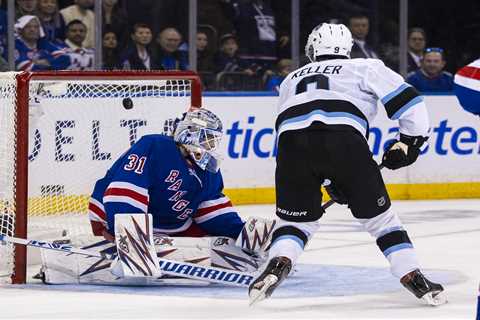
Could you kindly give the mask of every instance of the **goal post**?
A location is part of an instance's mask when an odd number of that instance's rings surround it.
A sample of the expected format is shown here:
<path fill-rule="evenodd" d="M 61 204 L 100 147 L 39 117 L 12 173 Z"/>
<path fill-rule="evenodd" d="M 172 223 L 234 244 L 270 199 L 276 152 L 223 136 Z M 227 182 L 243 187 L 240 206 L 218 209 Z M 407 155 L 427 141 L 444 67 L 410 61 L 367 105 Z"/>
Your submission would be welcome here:
<path fill-rule="evenodd" d="M 81 243 L 82 237 L 92 237 L 88 217 L 88 200 L 94 184 L 123 152 L 143 135 L 163 132 L 164 120 L 178 115 L 192 107 L 201 107 L 201 83 L 197 73 L 186 71 L 54 71 L 48 72 L 0 72 L 0 234 L 22 238 L 33 237 L 51 240 L 66 238 L 73 242 Z M 0 282 L 25 283 L 27 278 L 27 248 L 20 245 L 0 244 Z"/>

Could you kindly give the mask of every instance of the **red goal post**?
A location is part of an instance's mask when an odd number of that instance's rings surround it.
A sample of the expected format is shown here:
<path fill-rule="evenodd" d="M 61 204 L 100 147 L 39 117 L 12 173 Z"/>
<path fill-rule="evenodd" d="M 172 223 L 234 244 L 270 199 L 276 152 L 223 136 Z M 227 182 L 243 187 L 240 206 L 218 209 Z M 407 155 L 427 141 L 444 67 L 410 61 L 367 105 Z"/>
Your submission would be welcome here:
<path fill-rule="evenodd" d="M 72 239 L 85 232 L 88 193 L 97 179 L 102 177 L 106 168 L 130 145 L 142 135 L 161 131 L 164 120 L 192 107 L 201 107 L 201 83 L 197 73 L 186 71 L 54 71 L 48 72 L 7 72 L 0 75 L 1 106 L 0 115 L 0 147 L 0 227 L 0 233 L 5 235 L 26 238 L 31 230 L 45 233 L 43 238 L 51 240 L 57 237 L 65 236 Z M 27 248 L 21 245 L 0 244 L 0 282 L 25 283 L 27 276 Z"/>

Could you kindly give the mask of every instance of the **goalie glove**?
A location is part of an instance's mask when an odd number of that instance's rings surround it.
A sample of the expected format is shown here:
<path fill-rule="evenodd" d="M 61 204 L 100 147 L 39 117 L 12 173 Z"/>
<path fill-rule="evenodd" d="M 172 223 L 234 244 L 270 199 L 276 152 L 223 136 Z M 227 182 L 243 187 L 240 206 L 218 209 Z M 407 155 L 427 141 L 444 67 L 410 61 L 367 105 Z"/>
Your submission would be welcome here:
<path fill-rule="evenodd" d="M 343 192 L 339 190 L 336 184 L 330 180 L 329 179 L 325 179 L 322 185 L 332 200 L 340 204 L 348 204 L 347 199 Z"/>
<path fill-rule="evenodd" d="M 416 136 L 410 136 L 400 133 L 400 139 L 397 141 L 389 145 L 384 153 L 382 160 L 382 164 L 389 169 L 394 170 L 410 165 L 416 161 L 420 153 L 420 149 L 428 137 Z"/>

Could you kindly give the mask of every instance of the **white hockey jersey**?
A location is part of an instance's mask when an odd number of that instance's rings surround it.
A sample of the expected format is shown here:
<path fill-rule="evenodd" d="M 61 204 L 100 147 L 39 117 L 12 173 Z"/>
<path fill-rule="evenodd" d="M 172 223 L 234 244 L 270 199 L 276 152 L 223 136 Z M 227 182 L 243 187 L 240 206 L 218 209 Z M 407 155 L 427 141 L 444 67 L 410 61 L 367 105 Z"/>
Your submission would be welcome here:
<path fill-rule="evenodd" d="M 70 66 L 67 68 L 70 70 L 94 70 L 94 60 L 95 52 L 93 49 L 81 48 L 74 49 L 72 48 L 66 48 L 65 50 L 66 54 L 70 57 Z"/>
<path fill-rule="evenodd" d="M 376 59 L 361 59 L 333 59 L 310 63 L 290 73 L 281 84 L 276 125 L 278 135 L 285 131 L 301 129 L 308 127 L 314 122 L 320 122 L 332 128 L 345 128 L 345 125 L 353 127 L 368 138 L 369 124 L 377 114 L 377 103 L 379 99 L 385 108 L 390 119 L 399 121 L 400 132 L 410 136 L 428 136 L 429 123 L 427 111 L 423 99 L 414 88 L 405 82 L 401 76 L 384 65 L 383 61 Z"/>

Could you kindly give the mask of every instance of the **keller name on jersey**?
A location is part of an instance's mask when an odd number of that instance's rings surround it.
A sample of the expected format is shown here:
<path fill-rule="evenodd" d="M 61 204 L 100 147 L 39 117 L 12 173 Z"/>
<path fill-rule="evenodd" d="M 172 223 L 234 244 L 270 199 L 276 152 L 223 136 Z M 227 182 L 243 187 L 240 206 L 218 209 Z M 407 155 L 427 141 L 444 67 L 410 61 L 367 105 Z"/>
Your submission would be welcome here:
<path fill-rule="evenodd" d="M 296 72 L 294 72 L 291 78 L 292 79 L 310 74 L 322 73 L 323 74 L 339 74 L 342 67 L 341 65 L 320 65 L 316 67 L 308 67 L 301 69 Z"/>
<path fill-rule="evenodd" d="M 399 124 L 401 133 L 412 136 L 427 136 L 429 127 L 428 116 L 422 96 L 397 73 L 385 66 L 381 60 L 375 59 L 329 59 L 310 63 L 290 73 L 280 85 L 277 117 L 275 125 L 278 135 L 286 131 L 303 129 L 313 125 L 330 130 L 357 130 L 368 140 L 369 127 L 377 112 L 377 101 L 382 103 L 389 118 L 393 120 L 400 120 Z"/>

